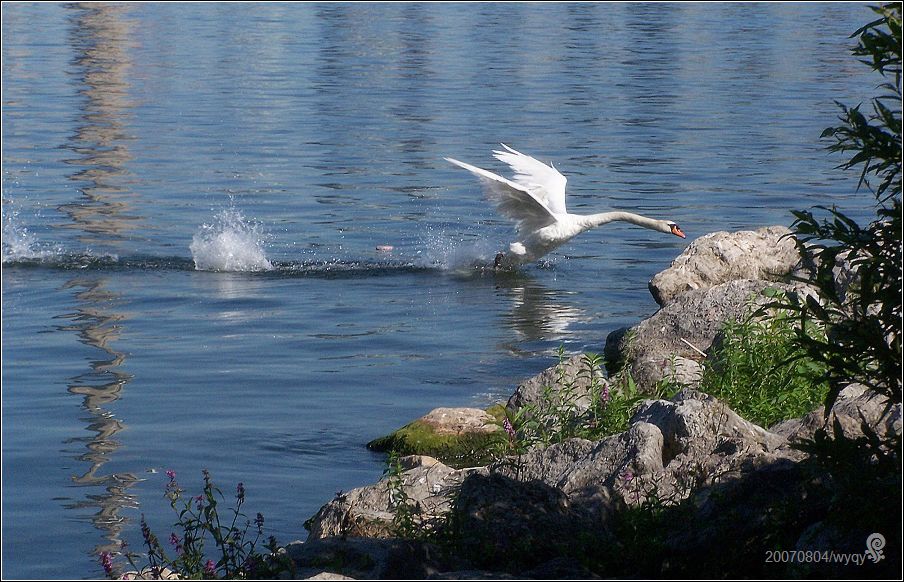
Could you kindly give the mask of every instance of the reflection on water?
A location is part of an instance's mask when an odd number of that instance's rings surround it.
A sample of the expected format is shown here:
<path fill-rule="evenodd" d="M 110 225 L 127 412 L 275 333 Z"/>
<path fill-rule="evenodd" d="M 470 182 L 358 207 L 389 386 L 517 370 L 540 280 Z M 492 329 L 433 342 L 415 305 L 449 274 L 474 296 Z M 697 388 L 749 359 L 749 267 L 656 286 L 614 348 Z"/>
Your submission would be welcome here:
<path fill-rule="evenodd" d="M 132 34 L 132 23 L 123 17 L 132 7 L 106 4 L 81 4 L 72 6 L 69 40 L 75 55 L 70 72 L 85 99 L 81 106 L 78 126 L 65 147 L 79 156 L 66 161 L 76 169 L 68 178 L 79 185 L 82 200 L 59 207 L 73 222 L 61 226 L 79 230 L 79 240 L 89 246 L 101 245 L 114 249 L 129 236 L 137 217 L 130 214 L 127 162 L 131 159 L 127 144 L 129 138 L 124 129 L 130 110 L 128 72 L 130 68 L 128 39 Z M 72 289 L 77 305 L 75 311 L 57 316 L 72 322 L 57 329 L 76 333 L 80 342 L 103 352 L 103 357 L 90 362 L 88 371 L 68 380 L 68 392 L 83 397 L 82 406 L 87 415 L 83 420 L 89 434 L 68 439 L 66 444 L 83 443 L 86 451 L 75 455 L 78 461 L 87 464 L 86 470 L 72 480 L 79 487 L 103 488 L 103 493 L 87 493 L 84 499 L 67 505 L 67 510 L 96 510 L 90 519 L 106 540 L 94 549 L 95 553 L 120 550 L 120 534 L 129 520 L 119 514 L 123 508 L 137 506 L 136 499 L 127 492 L 139 479 L 132 473 L 102 473 L 102 469 L 121 444 L 114 438 L 126 425 L 109 411 L 110 405 L 121 397 L 132 376 L 121 370 L 127 356 L 114 347 L 127 316 L 115 309 L 122 297 L 108 289 L 105 276 L 72 278 L 63 288 Z"/>
<path fill-rule="evenodd" d="M 78 305 L 76 311 L 56 317 L 72 321 L 56 328 L 61 331 L 75 331 L 82 343 L 102 351 L 104 356 L 90 362 L 89 371 L 72 378 L 68 382 L 68 392 L 83 397 L 82 407 L 88 414 L 84 419 L 89 435 L 67 439 L 66 444 L 83 443 L 87 451 L 74 457 L 89 466 L 83 474 L 72 477 L 77 486 L 104 487 L 104 493 L 86 495 L 85 499 L 68 505 L 67 509 L 97 509 L 91 520 L 108 541 L 95 548 L 96 552 L 120 550 L 119 536 L 127 520 L 119 515 L 121 508 L 137 506 L 134 497 L 128 494 L 128 489 L 139 480 L 131 473 L 102 475 L 101 470 L 121 444 L 114 437 L 125 425 L 106 408 L 121 397 L 124 387 L 133 377 L 119 369 L 127 356 L 113 347 L 121 332 L 121 323 L 127 316 L 114 310 L 119 296 L 105 288 L 106 282 L 102 277 L 74 278 L 65 285 L 65 289 L 73 289 Z"/>
<path fill-rule="evenodd" d="M 517 347 L 527 342 L 543 341 L 550 342 L 561 342 L 569 337 L 570 327 L 575 323 L 587 319 L 586 311 L 566 302 L 563 291 L 550 289 L 542 285 L 532 277 L 522 274 L 500 274 L 495 277 L 496 288 L 510 301 L 510 308 L 506 316 L 507 327 L 515 333 L 510 344 L 509 351 L 516 352 L 522 351 Z"/>
<path fill-rule="evenodd" d="M 60 226 L 80 230 L 79 239 L 87 245 L 114 245 L 135 228 L 132 223 L 139 218 L 130 213 L 127 163 L 132 159 L 127 144 L 130 137 L 124 129 L 133 105 L 130 100 L 128 74 L 131 67 L 129 53 L 133 24 L 124 17 L 132 7 L 127 5 L 93 4 L 74 4 L 69 40 L 76 56 L 72 63 L 71 73 L 85 99 L 81 107 L 80 122 L 66 147 L 80 156 L 65 162 L 79 168 L 68 177 L 78 185 L 83 198 L 77 202 L 60 206 L 59 210 L 71 217 L 73 223 Z"/>

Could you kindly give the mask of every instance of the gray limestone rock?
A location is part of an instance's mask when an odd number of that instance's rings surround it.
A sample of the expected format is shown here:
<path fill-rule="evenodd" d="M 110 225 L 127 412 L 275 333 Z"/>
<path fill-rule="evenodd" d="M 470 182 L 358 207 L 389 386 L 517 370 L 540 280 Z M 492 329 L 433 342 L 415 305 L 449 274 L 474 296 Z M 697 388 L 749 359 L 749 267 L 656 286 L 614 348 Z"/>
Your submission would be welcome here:
<path fill-rule="evenodd" d="M 397 503 L 388 478 L 384 477 L 379 482 L 342 493 L 326 504 L 305 525 L 310 530 L 309 539 L 317 539 L 333 536 L 387 538 L 395 536 L 393 520 Z M 465 477 L 478 469 L 455 470 L 426 455 L 401 458 L 402 468 L 409 467 L 401 472 L 401 484 L 411 505 L 415 508 L 417 521 L 426 523 L 448 511 L 452 495 Z"/>
<path fill-rule="evenodd" d="M 295 542 L 286 545 L 286 554 L 294 562 L 296 579 L 308 578 L 319 575 L 323 579 L 423 579 L 442 570 L 441 564 L 433 557 L 430 546 L 401 539 L 389 539 L 358 537 L 328 537 Z M 330 577 L 323 577 L 323 572 L 328 572 Z"/>
<path fill-rule="evenodd" d="M 650 291 L 656 301 L 663 307 L 679 296 L 692 290 L 707 289 L 733 280 L 748 279 L 776 281 L 793 271 L 801 260 L 789 229 L 782 226 L 770 226 L 751 231 L 726 232 L 722 231 L 708 234 L 693 241 L 672 263 L 670 267 L 654 276 L 649 285 Z"/>
<path fill-rule="evenodd" d="M 817 430 L 825 426 L 832 427 L 837 418 L 846 438 L 855 438 L 863 436 L 862 422 L 866 422 L 870 428 L 880 439 L 885 440 L 902 435 L 902 406 L 900 402 L 890 404 L 887 398 L 875 392 L 871 391 L 861 384 L 851 384 L 842 389 L 832 408 L 832 412 L 826 425 L 825 407 L 821 406 L 803 417 L 784 421 L 772 426 L 769 431 L 782 435 L 790 441 L 812 440 Z"/>
<path fill-rule="evenodd" d="M 659 380 L 672 378 L 693 387 L 700 370 L 687 361 L 699 362 L 710 348 L 726 321 L 740 321 L 774 299 L 766 290 L 773 289 L 784 292 L 811 294 L 813 289 L 802 284 L 771 283 L 760 280 L 733 280 L 710 288 L 693 290 L 677 297 L 652 316 L 626 331 L 613 332 L 608 339 L 605 351 L 611 361 L 621 361 L 628 369 L 641 392 L 652 393 Z M 609 369 L 610 374 L 618 370 Z"/>
<path fill-rule="evenodd" d="M 560 403 L 566 400 L 574 404 L 577 412 L 585 412 L 591 403 L 590 388 L 594 380 L 599 384 L 607 384 L 600 365 L 594 366 L 591 373 L 590 361 L 585 354 L 577 354 L 557 363 L 519 385 L 508 401 L 507 407 L 511 409 L 519 409 L 528 404 L 541 404 L 545 399 L 546 389 L 550 387 L 554 402 Z"/>

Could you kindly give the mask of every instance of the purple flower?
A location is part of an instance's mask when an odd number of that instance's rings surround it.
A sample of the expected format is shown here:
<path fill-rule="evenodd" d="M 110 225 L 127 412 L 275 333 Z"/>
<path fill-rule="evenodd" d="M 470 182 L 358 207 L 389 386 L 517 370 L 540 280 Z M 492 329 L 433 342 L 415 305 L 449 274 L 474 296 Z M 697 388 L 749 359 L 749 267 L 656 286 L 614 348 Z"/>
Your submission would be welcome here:
<path fill-rule="evenodd" d="M 170 543 L 178 554 L 182 554 L 182 546 L 180 538 L 174 533 L 171 533 L 170 539 Z"/>
<path fill-rule="evenodd" d="M 236 494 L 238 502 L 243 502 L 245 497 L 245 490 L 244 486 L 242 482 L 239 482 L 237 486 Z"/>
<path fill-rule="evenodd" d="M 204 495 L 197 495 L 194 499 L 196 503 L 196 507 L 198 511 L 201 511 L 203 508 Z"/>
<path fill-rule="evenodd" d="M 214 576 L 216 573 L 216 566 L 212 559 L 208 559 L 204 566 L 204 573 L 209 576 Z"/>
<path fill-rule="evenodd" d="M 258 512 L 255 519 L 255 525 L 257 526 L 258 530 L 262 530 L 264 522 L 264 517 L 262 513 Z"/>
<path fill-rule="evenodd" d="M 511 440 L 514 440 L 516 437 L 516 433 L 509 419 L 507 417 L 503 423 L 503 427 L 506 432 Z"/>
<path fill-rule="evenodd" d="M 103 568 L 105 573 L 108 577 L 112 577 L 113 569 L 113 562 L 112 555 L 108 552 L 102 552 L 100 557 L 101 559 L 101 564 Z"/>
<path fill-rule="evenodd" d="M 621 478 L 627 483 L 633 480 L 634 479 L 634 475 L 630 470 L 626 469 L 621 475 Z"/>
<path fill-rule="evenodd" d="M 165 488 L 165 495 L 173 505 L 179 499 L 183 491 L 175 480 L 176 476 L 176 472 L 173 470 L 166 470 L 166 474 L 169 480 Z"/>

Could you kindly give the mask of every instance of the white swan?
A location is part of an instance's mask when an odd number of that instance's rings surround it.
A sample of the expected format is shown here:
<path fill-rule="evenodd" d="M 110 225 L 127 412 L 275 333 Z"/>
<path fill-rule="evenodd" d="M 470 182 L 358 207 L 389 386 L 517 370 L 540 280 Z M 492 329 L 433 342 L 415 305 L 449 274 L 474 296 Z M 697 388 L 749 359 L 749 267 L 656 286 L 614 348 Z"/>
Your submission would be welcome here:
<path fill-rule="evenodd" d="M 629 212 L 617 211 L 585 215 L 568 213 L 565 204 L 566 178 L 553 167 L 502 144 L 506 151 L 494 151 L 494 156 L 511 167 L 516 172 L 512 180 L 452 158 L 443 159 L 475 174 L 484 185 L 488 196 L 496 205 L 499 212 L 516 222 L 520 239 L 509 246 L 511 254 L 499 253 L 496 258 L 496 266 L 509 268 L 537 260 L 585 230 L 615 221 L 625 221 L 636 225 L 685 238 L 685 235 L 675 222 L 668 220 L 656 220 Z"/>

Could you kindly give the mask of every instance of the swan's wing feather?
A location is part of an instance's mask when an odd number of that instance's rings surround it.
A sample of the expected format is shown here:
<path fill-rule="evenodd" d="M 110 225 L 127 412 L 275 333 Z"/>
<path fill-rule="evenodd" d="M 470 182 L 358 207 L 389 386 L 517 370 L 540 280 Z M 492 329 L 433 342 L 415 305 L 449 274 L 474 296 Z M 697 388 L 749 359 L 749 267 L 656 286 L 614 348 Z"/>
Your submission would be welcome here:
<path fill-rule="evenodd" d="M 517 222 L 517 230 L 523 235 L 554 223 L 556 219 L 546 204 L 523 186 L 491 172 L 452 158 L 444 158 L 446 161 L 465 169 L 476 175 L 484 186 L 488 198 L 494 202 L 499 213 Z"/>
<path fill-rule="evenodd" d="M 538 198 L 542 200 L 553 213 L 566 214 L 565 195 L 567 178 L 553 167 L 545 164 L 532 157 L 521 153 L 504 144 L 500 144 L 508 151 L 494 151 L 494 156 L 499 160 L 509 165 L 515 173 L 513 181 L 518 184 L 528 189 Z"/>

